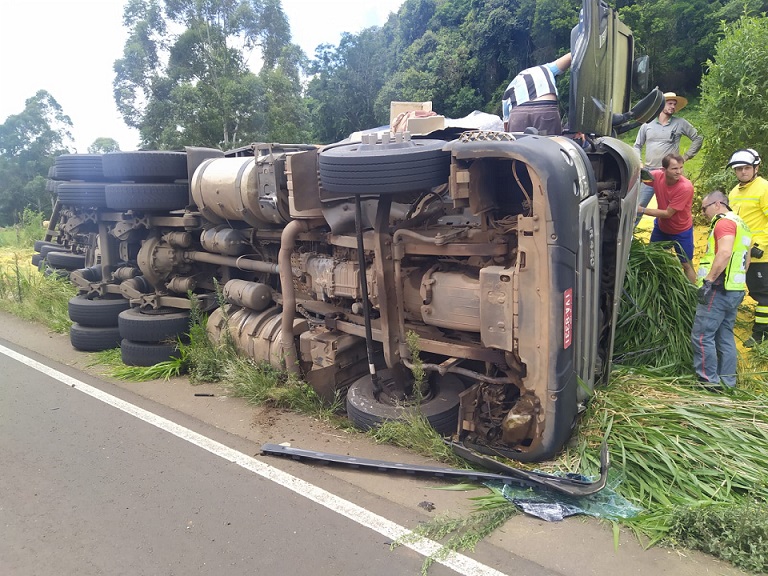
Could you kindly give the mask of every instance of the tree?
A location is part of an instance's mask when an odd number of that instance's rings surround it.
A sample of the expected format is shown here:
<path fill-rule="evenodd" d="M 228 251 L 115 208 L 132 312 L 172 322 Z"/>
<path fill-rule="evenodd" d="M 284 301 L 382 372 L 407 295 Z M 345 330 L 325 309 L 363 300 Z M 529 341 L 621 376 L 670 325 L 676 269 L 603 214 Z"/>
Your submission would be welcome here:
<path fill-rule="evenodd" d="M 722 25 L 723 38 L 716 45 L 714 58 L 706 62 L 706 70 L 701 83 L 701 127 L 706 137 L 706 145 L 703 151 L 704 158 L 701 175 L 704 179 L 704 189 L 720 188 L 726 191 L 736 183 L 732 173 L 724 167 L 733 151 L 742 148 L 754 148 L 764 155 L 768 155 L 768 79 L 764 71 L 768 68 L 768 18 L 742 16 L 737 22 Z"/>
<path fill-rule="evenodd" d="M 291 79 L 298 78 L 298 69 L 285 69 L 288 65 L 296 67 L 301 61 L 285 57 L 285 49 L 291 47 L 289 25 L 278 0 L 129 0 L 124 11 L 124 23 L 129 31 L 122 58 L 115 62 L 114 96 L 118 109 L 128 125 L 139 129 L 143 147 L 177 148 L 187 145 L 234 147 L 256 140 L 270 140 L 272 135 L 266 123 L 276 105 L 276 112 L 284 112 L 281 105 L 287 101 L 296 102 L 301 87 Z M 263 63 L 259 75 L 249 69 L 248 56 L 259 53 Z M 290 124 L 292 116 L 285 119 Z"/>
<path fill-rule="evenodd" d="M 661 87 L 663 91 L 690 92 L 695 90 L 701 79 L 702 65 L 711 54 L 717 39 L 723 4 L 722 0 L 649 0 L 642 2 L 632 2 L 621 8 L 620 13 L 622 19 L 633 31 L 639 51 L 650 56 L 651 63 L 651 82 Z"/>
<path fill-rule="evenodd" d="M 344 33 L 338 47 L 323 45 L 318 47 L 310 71 L 314 76 L 308 85 L 307 92 L 315 136 L 322 142 L 332 142 L 344 137 L 355 131 L 388 122 L 388 109 L 386 119 L 382 115 L 376 116 L 374 110 L 375 99 L 387 76 L 388 65 L 387 54 L 387 44 L 380 28 L 373 27 L 364 30 L 356 35 Z"/>
<path fill-rule="evenodd" d="M 301 93 L 302 88 L 299 70 L 307 66 L 307 58 L 296 44 L 284 48 L 273 69 L 263 69 L 259 76 L 264 86 L 266 117 L 264 126 L 268 137 L 268 141 L 287 143 L 296 143 L 307 142 L 312 139 L 310 116 L 306 100 L 302 98 Z"/>
<path fill-rule="evenodd" d="M 102 154 L 112 152 L 120 151 L 119 143 L 115 139 L 107 137 L 98 137 L 88 148 L 88 153 L 93 154 Z"/>
<path fill-rule="evenodd" d="M 52 198 L 45 188 L 46 177 L 56 155 L 68 152 L 67 146 L 72 140 L 70 130 L 73 122 L 63 112 L 56 100 L 45 90 L 40 90 L 32 97 L 26 100 L 24 109 L 21 113 L 9 116 L 4 123 L 0 125 L 0 225 L 12 224 L 18 221 L 26 207 L 38 211 L 50 210 Z"/>

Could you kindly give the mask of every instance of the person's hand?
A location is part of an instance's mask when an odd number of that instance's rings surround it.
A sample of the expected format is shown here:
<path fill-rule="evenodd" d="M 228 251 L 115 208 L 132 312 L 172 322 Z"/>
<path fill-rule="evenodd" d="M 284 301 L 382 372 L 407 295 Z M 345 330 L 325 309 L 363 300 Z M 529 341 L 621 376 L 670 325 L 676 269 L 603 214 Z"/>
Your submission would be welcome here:
<path fill-rule="evenodd" d="M 698 290 L 697 294 L 698 296 L 698 302 L 701 304 L 708 304 L 712 294 L 714 287 L 711 281 L 704 280 L 702 286 Z"/>

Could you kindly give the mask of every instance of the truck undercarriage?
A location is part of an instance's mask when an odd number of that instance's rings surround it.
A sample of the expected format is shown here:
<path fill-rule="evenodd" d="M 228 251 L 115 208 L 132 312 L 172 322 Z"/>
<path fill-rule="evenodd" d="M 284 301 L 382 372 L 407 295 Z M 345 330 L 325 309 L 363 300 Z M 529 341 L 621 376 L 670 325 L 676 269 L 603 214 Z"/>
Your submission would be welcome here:
<path fill-rule="evenodd" d="M 457 128 L 419 136 L 385 130 L 327 146 L 260 143 L 227 152 L 205 148 L 188 148 L 183 152 L 135 152 L 60 156 L 51 175 L 59 196 L 47 240 L 56 239 L 61 262 L 70 254 L 79 264 L 70 275 L 81 293 L 70 304 L 73 346 L 84 349 L 120 343 L 126 363 L 140 363 L 173 350 L 172 340 L 182 334 L 192 305 L 210 313 L 207 326 L 212 340 L 230 339 L 241 354 L 303 378 L 326 401 L 345 394 L 348 417 L 364 429 L 417 408 L 437 431 L 478 452 L 530 461 L 549 458 L 564 445 L 593 387 L 608 379 L 620 295 L 637 204 L 640 163 L 632 148 L 605 134 L 605 125 L 619 132 L 653 115 L 663 98 L 657 89 L 631 112 L 615 113 L 628 107 L 632 36 L 607 6 L 586 0 L 573 42 L 575 76 L 572 80 L 571 125 L 587 138 L 517 134 Z M 606 51 L 605 34 L 624 48 L 601 59 L 592 54 L 595 45 Z M 584 96 L 605 73 L 612 79 L 601 87 L 607 102 Z M 591 77 L 588 62 L 599 62 Z"/>

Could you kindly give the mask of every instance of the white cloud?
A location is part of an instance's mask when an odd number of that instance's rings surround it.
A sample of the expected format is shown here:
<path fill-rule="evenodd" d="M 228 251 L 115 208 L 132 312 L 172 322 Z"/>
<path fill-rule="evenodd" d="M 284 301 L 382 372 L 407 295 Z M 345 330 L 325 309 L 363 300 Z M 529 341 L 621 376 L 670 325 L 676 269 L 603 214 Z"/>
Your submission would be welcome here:
<path fill-rule="evenodd" d="M 73 134 L 78 151 L 83 153 L 98 136 L 116 138 L 123 150 L 135 149 L 139 140 L 137 131 L 126 127 L 117 111 L 112 94 L 113 64 L 121 56 L 127 34 L 122 26 L 123 0 L 0 0 L 0 122 L 24 110 L 24 102 L 39 90 L 45 89 L 57 100 L 74 124 Z M 398 10 L 404 0 L 282 0 L 283 8 L 289 20 L 294 41 L 312 58 L 316 46 L 322 43 L 338 44 L 342 31 L 356 33 L 366 27 L 383 24 L 391 12 Z"/>

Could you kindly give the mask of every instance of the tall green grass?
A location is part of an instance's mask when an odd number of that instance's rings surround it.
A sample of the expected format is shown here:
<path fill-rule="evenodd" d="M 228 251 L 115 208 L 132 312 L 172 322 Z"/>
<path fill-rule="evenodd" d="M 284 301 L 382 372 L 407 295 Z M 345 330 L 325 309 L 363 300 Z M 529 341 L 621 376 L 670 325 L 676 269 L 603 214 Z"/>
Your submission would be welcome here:
<path fill-rule="evenodd" d="M 696 289 L 687 279 L 677 258 L 671 250 L 671 243 L 646 243 L 634 238 L 631 248 L 616 330 L 614 350 L 614 362 L 625 365 L 659 369 L 664 373 L 677 375 L 691 373 L 693 359 L 690 337 L 696 306 Z"/>
<path fill-rule="evenodd" d="M 35 240 L 41 239 L 45 232 L 42 224 L 44 215 L 26 208 L 19 224 L 9 227 L 0 228 L 0 309 L 11 313 L 27 320 L 40 322 L 53 331 L 60 333 L 68 332 L 71 323 L 68 317 L 68 301 L 76 292 L 74 286 L 67 280 L 55 275 L 45 276 L 30 264 Z"/>
<path fill-rule="evenodd" d="M 9 253 L 5 251 L 5 256 L 0 262 L 0 308 L 24 319 L 42 323 L 51 330 L 60 333 L 66 333 L 71 325 L 68 314 L 68 300 L 76 294 L 76 289 L 69 281 L 54 274 L 46 276 L 28 263 L 32 250 Z"/>
<path fill-rule="evenodd" d="M 44 217 L 43 213 L 34 211 L 26 208 L 19 223 L 13 226 L 0 228 L 0 248 L 10 248 L 27 249 L 32 250 L 34 242 L 44 237 L 45 231 L 43 224 Z"/>
<path fill-rule="evenodd" d="M 558 462 L 561 466 L 579 469 L 588 474 L 595 474 L 599 467 L 597 453 L 600 442 L 607 436 L 614 474 L 621 478 L 618 493 L 646 510 L 640 516 L 625 521 L 626 525 L 653 544 L 660 541 L 677 542 L 709 551 L 711 542 L 696 538 L 692 532 L 683 533 L 677 518 L 682 514 L 697 518 L 701 528 L 707 524 L 707 507 L 716 504 L 722 509 L 733 509 L 732 515 L 756 502 L 764 504 L 768 499 L 768 397 L 764 393 L 738 389 L 715 392 L 702 389 L 693 377 L 664 378 L 640 374 L 626 369 L 616 369 L 610 388 L 597 390 L 579 426 L 576 447 L 568 447 Z M 768 539 L 739 542 L 740 545 L 762 555 L 765 561 L 761 569 L 768 570 Z M 749 565 L 731 548 L 724 547 L 718 552 L 712 552 L 743 567 Z M 762 515 L 742 520 L 768 526 L 768 516 Z M 709 533 L 702 528 L 698 534 Z"/>

